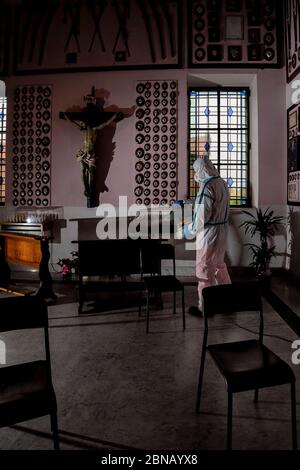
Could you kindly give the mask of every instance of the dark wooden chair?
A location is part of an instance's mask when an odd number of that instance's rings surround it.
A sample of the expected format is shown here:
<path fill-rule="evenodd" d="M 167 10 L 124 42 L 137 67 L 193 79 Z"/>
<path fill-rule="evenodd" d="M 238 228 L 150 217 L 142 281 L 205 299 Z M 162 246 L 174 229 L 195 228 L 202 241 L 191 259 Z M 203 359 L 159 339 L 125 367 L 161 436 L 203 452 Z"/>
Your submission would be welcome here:
<path fill-rule="evenodd" d="M 136 284 L 127 282 L 127 276 L 131 274 L 140 274 L 140 246 L 138 240 L 124 239 L 108 240 L 86 240 L 78 241 L 79 268 L 78 285 L 79 302 L 78 309 L 78 314 L 82 313 L 84 303 L 91 294 L 95 296 L 100 292 L 104 291 L 113 293 L 117 291 L 125 292 L 131 288 L 139 291 L 139 283 Z M 107 280 L 90 280 L 97 276 L 105 278 Z"/>
<path fill-rule="evenodd" d="M 51 427 L 53 435 L 54 449 L 59 451 L 59 443 L 57 419 L 57 406 L 55 393 L 52 383 L 48 329 L 48 322 L 47 307 L 44 301 L 40 298 L 36 296 L 32 297 L 23 296 L 19 297 L 4 298 L 0 300 L 0 332 L 33 329 L 39 328 L 44 330 L 45 350 L 45 359 L 8 366 L 4 366 L 0 368 L 0 427 L 10 426 L 20 422 L 25 421 L 50 414 Z"/>
<path fill-rule="evenodd" d="M 146 332 L 149 333 L 150 309 L 150 297 L 156 298 L 159 296 L 161 300 L 161 294 L 165 292 L 173 292 L 173 313 L 176 314 L 176 292 L 180 291 L 182 298 L 182 313 L 183 329 L 185 329 L 185 312 L 184 287 L 181 281 L 180 282 L 176 276 L 175 259 L 175 249 L 173 245 L 165 243 L 161 243 L 156 240 L 149 241 L 148 239 L 147 244 L 141 244 L 141 280 L 143 281 L 147 294 L 147 309 Z M 161 264 L 162 260 L 172 260 L 172 275 L 162 275 L 161 268 Z M 139 317 L 141 314 L 141 294 L 140 296 Z"/>
<path fill-rule="evenodd" d="M 227 434 L 227 448 L 232 449 L 232 412 L 233 394 L 244 391 L 255 390 L 254 401 L 258 402 L 258 389 L 284 384 L 291 384 L 292 437 L 292 448 L 297 450 L 296 411 L 295 388 L 295 376 L 290 366 L 263 344 L 263 312 L 260 288 L 257 282 L 247 282 L 226 285 L 213 286 L 203 289 L 203 311 L 205 323 L 197 398 L 196 411 L 200 412 L 200 404 L 205 361 L 206 351 L 208 351 L 226 382 L 228 395 Z M 259 339 L 207 345 L 209 317 L 218 314 L 225 314 L 249 311 L 255 311 L 259 313 L 260 318 Z"/>

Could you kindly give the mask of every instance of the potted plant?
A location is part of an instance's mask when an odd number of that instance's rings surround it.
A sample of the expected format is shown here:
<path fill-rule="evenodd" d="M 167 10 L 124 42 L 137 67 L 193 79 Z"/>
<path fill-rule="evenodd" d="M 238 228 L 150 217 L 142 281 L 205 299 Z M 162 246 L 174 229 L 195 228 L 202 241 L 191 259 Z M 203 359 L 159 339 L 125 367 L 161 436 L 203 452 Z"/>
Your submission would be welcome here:
<path fill-rule="evenodd" d="M 72 273 L 77 274 L 78 272 L 78 252 L 76 251 L 72 251 L 71 254 L 71 258 L 65 258 L 59 259 L 58 263 L 57 264 L 62 268 L 61 272 L 64 280 L 71 279 L 72 275 Z"/>
<path fill-rule="evenodd" d="M 251 243 L 246 243 L 245 246 L 248 246 L 252 256 L 252 262 L 249 264 L 254 268 L 257 278 L 265 285 L 269 285 L 271 273 L 269 267 L 271 259 L 276 256 L 275 245 L 270 245 L 271 239 L 278 230 L 281 224 L 282 225 L 285 218 L 282 216 L 278 216 L 274 215 L 274 211 L 268 207 L 264 212 L 259 207 L 254 214 L 246 210 L 242 211 L 251 218 L 243 222 L 240 226 L 244 228 L 245 234 L 249 234 L 253 237 L 258 234 L 259 238 L 259 244 Z"/>

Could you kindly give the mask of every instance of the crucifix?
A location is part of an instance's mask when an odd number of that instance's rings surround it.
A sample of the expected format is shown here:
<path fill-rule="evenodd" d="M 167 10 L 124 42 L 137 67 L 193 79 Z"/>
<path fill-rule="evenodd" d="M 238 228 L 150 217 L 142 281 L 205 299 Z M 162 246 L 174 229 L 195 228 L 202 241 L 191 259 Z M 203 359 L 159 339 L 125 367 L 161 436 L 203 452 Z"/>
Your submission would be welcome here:
<path fill-rule="evenodd" d="M 95 91 L 95 87 L 92 87 L 92 93 L 85 96 L 84 99 L 86 106 L 83 110 L 77 111 L 72 111 L 60 112 L 58 116 L 62 119 L 65 119 L 73 123 L 80 128 L 80 130 L 84 132 L 83 147 L 79 150 L 76 156 L 81 165 L 82 177 L 84 185 L 84 193 L 87 198 L 87 207 L 94 207 L 98 206 L 99 202 L 97 199 L 95 181 L 96 159 L 95 146 L 98 131 L 107 126 L 115 122 L 116 123 L 123 119 L 125 116 L 123 112 L 112 112 L 104 111 L 102 107 L 97 102 Z"/>

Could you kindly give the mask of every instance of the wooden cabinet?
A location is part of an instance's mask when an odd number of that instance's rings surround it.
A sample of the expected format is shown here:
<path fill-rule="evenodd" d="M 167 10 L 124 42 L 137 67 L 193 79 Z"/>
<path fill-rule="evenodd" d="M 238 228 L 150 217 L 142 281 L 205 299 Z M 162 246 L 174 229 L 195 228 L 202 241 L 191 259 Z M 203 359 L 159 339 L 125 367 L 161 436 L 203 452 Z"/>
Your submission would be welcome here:
<path fill-rule="evenodd" d="M 42 256 L 41 251 L 40 240 L 38 240 L 33 237 L 21 235 L 13 234 L 1 234 L 2 237 L 4 237 L 4 247 L 5 257 L 6 261 L 11 262 L 18 263 L 34 268 L 38 269 L 40 265 L 41 257 Z"/>

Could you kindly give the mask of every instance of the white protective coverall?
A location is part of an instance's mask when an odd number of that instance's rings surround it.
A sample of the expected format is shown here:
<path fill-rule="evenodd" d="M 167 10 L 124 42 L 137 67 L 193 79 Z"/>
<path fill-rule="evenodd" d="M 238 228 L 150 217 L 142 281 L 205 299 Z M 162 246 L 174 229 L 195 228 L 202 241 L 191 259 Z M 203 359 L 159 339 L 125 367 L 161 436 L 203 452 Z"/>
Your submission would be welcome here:
<path fill-rule="evenodd" d="M 228 273 L 227 267 L 224 261 L 228 225 L 229 207 L 229 191 L 226 183 L 220 176 L 213 164 L 209 159 L 207 154 L 196 159 L 193 166 L 195 173 L 194 177 L 196 182 L 200 183 L 200 187 L 195 201 L 193 217 L 192 223 L 184 226 L 184 238 L 191 239 L 196 236 L 196 274 L 198 281 L 199 309 L 202 310 L 202 289 L 215 284 L 230 284 L 231 280 Z"/>

